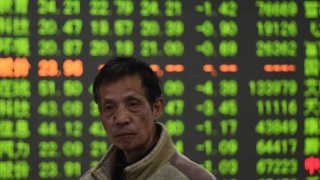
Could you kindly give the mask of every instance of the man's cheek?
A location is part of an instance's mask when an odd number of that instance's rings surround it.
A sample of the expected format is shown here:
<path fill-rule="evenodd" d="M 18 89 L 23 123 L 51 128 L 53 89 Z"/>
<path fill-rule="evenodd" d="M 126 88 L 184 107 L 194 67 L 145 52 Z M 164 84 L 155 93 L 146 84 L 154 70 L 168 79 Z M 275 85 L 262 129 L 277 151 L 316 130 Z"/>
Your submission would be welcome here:
<path fill-rule="evenodd" d="M 103 121 L 102 123 L 103 127 L 109 137 L 109 133 L 111 133 L 111 128 L 110 124 L 107 123 Z"/>

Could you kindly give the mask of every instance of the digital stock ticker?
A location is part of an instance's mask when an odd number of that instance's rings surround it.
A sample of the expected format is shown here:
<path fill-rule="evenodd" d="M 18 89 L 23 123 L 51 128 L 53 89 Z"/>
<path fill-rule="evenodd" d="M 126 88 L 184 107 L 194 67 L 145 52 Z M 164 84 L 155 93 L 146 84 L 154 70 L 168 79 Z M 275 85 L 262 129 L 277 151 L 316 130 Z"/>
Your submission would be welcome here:
<path fill-rule="evenodd" d="M 178 150 L 213 173 L 219 180 L 242 180 L 246 179 L 269 180 L 320 180 L 320 4 L 320 0 L 137 0 L 0 0 L 0 179 L 78 179 L 89 169 L 95 166 L 111 144 L 100 122 L 97 104 L 93 101 L 92 83 L 97 72 L 110 57 L 119 56 L 133 56 L 146 61 L 161 80 L 165 105 L 160 121 L 165 124 Z"/>

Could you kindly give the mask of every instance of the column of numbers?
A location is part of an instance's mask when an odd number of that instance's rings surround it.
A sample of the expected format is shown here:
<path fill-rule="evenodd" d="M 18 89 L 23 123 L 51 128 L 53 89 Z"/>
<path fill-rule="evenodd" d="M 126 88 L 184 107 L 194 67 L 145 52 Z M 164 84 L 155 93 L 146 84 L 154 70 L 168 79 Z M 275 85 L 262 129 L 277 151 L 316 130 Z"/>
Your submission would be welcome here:
<path fill-rule="evenodd" d="M 0 179 L 24 179 L 29 178 L 31 169 L 30 164 L 27 160 L 31 155 L 31 146 L 29 143 L 29 139 L 31 135 L 31 125 L 29 121 L 31 117 L 31 113 L 32 105 L 30 101 L 31 93 L 31 83 L 29 79 L 30 65 L 29 55 L 31 54 L 30 49 L 30 42 L 29 38 L 30 32 L 30 21 L 28 18 L 29 12 L 28 1 L 17 1 L 9 0 L 9 1 L 0 1 L 1 10 L 0 11 L 0 130 Z"/>

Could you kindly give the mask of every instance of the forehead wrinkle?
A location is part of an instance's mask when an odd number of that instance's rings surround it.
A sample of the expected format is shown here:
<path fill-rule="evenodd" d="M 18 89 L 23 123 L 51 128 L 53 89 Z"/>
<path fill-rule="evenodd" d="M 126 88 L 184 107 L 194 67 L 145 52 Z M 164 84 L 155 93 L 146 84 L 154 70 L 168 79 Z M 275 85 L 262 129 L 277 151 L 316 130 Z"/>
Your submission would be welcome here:
<path fill-rule="evenodd" d="M 105 101 L 105 99 L 112 99 L 116 100 L 115 97 L 113 96 L 117 96 L 116 98 L 122 98 L 126 96 L 128 96 L 144 98 L 148 99 L 145 87 L 144 86 L 141 78 L 139 74 L 135 74 L 134 76 L 126 76 L 119 78 L 118 79 L 114 81 L 105 82 L 99 87 L 100 91 L 99 92 L 101 101 Z M 137 84 L 133 86 L 128 84 L 131 84 L 131 80 L 126 79 L 128 78 L 130 79 L 135 78 L 140 82 L 138 83 Z M 120 81 L 124 82 L 122 85 L 116 84 Z M 120 88 L 121 92 L 119 92 L 118 88 Z M 116 85 L 116 87 L 113 86 Z"/>
<path fill-rule="evenodd" d="M 142 94 L 135 90 L 129 90 L 124 93 L 117 92 L 117 94 L 120 94 L 120 96 L 116 96 L 112 95 L 109 93 L 107 93 L 102 99 L 105 101 L 107 101 L 112 102 L 116 100 L 114 99 L 119 99 L 114 97 L 120 97 L 122 99 L 129 99 L 138 98 L 140 99 L 144 97 L 144 91 L 143 94 Z"/>

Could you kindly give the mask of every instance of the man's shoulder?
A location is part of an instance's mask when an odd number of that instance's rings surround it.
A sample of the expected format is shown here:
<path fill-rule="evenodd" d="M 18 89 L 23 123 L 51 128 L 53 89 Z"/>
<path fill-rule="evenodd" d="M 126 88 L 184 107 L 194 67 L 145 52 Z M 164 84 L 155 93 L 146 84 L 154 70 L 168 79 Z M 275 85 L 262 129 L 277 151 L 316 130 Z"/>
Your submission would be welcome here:
<path fill-rule="evenodd" d="M 86 173 L 81 176 L 83 177 L 80 177 L 80 180 L 93 180 L 93 176 L 92 178 L 91 173 L 93 172 L 93 168 L 90 169 L 86 172 L 84 172 Z"/>
<path fill-rule="evenodd" d="M 176 168 L 182 173 L 184 174 L 190 179 L 212 180 L 216 180 L 216 179 L 213 174 L 208 171 L 204 168 L 198 164 L 190 160 L 190 159 L 183 155 L 179 153 L 175 153 L 170 160 L 170 164 Z"/>

